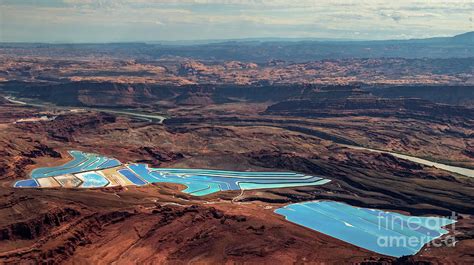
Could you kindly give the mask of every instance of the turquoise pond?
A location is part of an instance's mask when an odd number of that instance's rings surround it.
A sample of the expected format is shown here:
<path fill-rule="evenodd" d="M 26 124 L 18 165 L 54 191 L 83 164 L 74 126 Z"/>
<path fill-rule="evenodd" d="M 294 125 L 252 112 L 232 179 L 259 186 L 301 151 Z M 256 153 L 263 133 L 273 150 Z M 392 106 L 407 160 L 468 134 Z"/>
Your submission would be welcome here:
<path fill-rule="evenodd" d="M 401 214 L 371 209 L 354 207 L 343 203 L 328 201 L 316 201 L 314 202 L 308 202 L 292 204 L 275 210 L 275 213 L 282 215 L 289 221 L 371 251 L 390 256 L 397 257 L 416 254 L 425 244 L 448 232 L 441 227 L 454 223 L 456 221 L 448 218 L 407 216 Z"/>
<path fill-rule="evenodd" d="M 186 169 L 164 168 L 150 168 L 145 164 L 131 164 L 127 166 L 136 176 L 148 183 L 173 183 L 182 184 L 188 187 L 182 192 L 197 196 L 202 196 L 221 191 L 232 190 L 247 190 L 252 189 L 275 188 L 303 186 L 320 185 L 327 183 L 329 180 L 313 176 L 290 172 L 255 172 L 233 171 L 214 170 L 204 169 Z"/>
<path fill-rule="evenodd" d="M 138 186 L 146 185 L 152 183 L 173 183 L 185 185 L 187 188 L 182 192 L 196 196 L 203 196 L 221 191 L 234 190 L 244 190 L 322 185 L 328 183 L 330 180 L 315 176 L 311 176 L 299 173 L 291 172 L 259 172 L 200 169 L 158 168 L 151 168 L 145 164 L 123 164 L 119 161 L 115 159 L 91 153 L 86 153 L 79 151 L 69 151 L 72 160 L 60 166 L 55 167 L 39 168 L 32 171 L 30 175 L 33 180 L 21 180 L 15 183 L 14 187 L 31 188 L 42 186 L 35 179 L 54 177 L 64 175 L 73 175 L 80 180 L 78 187 L 85 188 L 92 188 L 105 187 L 111 183 L 106 175 L 100 172 L 105 169 L 117 167 L 117 173 L 119 177 L 127 179 L 132 184 Z"/>
<path fill-rule="evenodd" d="M 97 173 L 92 172 L 88 172 L 86 173 L 82 173 L 77 175 L 77 177 L 83 181 L 81 187 L 84 188 L 103 187 L 110 183 L 109 182 L 105 177 Z"/>
<path fill-rule="evenodd" d="M 79 151 L 69 151 L 69 153 L 72 157 L 71 161 L 67 163 L 57 167 L 50 167 L 40 168 L 33 170 L 30 174 L 32 178 L 42 178 L 46 177 L 57 176 L 67 174 L 79 173 L 84 171 L 97 170 L 104 169 L 121 165 L 120 161 L 115 159 L 91 153 L 86 153 Z"/>

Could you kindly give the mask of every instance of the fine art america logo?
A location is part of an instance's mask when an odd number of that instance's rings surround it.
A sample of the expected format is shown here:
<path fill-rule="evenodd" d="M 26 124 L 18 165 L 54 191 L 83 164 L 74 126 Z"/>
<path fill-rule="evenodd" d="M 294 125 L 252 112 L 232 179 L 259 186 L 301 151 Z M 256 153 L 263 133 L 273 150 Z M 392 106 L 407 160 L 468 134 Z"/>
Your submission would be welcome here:
<path fill-rule="evenodd" d="M 455 228 L 455 223 L 457 219 L 457 214 L 453 211 L 451 215 L 444 218 L 430 217 L 404 216 L 392 216 L 389 218 L 382 212 L 378 214 L 378 226 L 379 230 L 391 230 L 397 232 L 393 235 L 380 235 L 377 240 L 378 247 L 400 247 L 416 249 L 420 249 L 423 245 L 435 247 L 449 246 L 453 247 L 456 242 L 454 234 Z M 441 227 L 450 226 L 449 230 L 453 232 L 446 235 L 448 232 Z"/>

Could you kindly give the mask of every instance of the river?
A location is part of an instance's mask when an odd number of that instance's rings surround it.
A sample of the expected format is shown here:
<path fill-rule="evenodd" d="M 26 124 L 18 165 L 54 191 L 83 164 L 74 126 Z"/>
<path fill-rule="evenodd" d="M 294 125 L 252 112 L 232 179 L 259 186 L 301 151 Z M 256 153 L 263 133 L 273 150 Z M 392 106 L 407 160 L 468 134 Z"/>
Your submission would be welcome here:
<path fill-rule="evenodd" d="M 343 146 L 354 149 L 360 150 L 364 150 L 373 152 L 390 154 L 398 158 L 404 159 L 407 160 L 420 164 L 434 167 L 453 173 L 457 173 L 457 174 L 465 176 L 474 178 L 474 170 L 472 169 L 465 168 L 438 163 L 416 157 L 391 152 L 387 151 L 384 151 L 368 148 L 357 146 L 347 145 L 343 145 Z"/>
<path fill-rule="evenodd" d="M 158 123 L 162 123 L 166 118 L 165 116 L 154 114 L 139 112 L 132 111 L 127 109 L 128 110 L 108 109 L 101 108 L 81 107 L 60 107 L 60 106 L 44 104 L 21 101 L 15 98 L 6 96 L 5 99 L 12 103 L 29 106 L 47 108 L 54 108 L 64 110 L 82 109 L 87 110 L 96 111 L 115 114 L 130 116 L 138 118 L 145 119 L 151 121 L 158 121 Z"/>
<path fill-rule="evenodd" d="M 360 150 L 364 150 L 373 152 L 390 154 L 398 158 L 407 160 L 424 165 L 429 166 L 435 167 L 449 172 L 454 173 L 465 176 L 474 178 L 474 170 L 472 169 L 465 168 L 443 164 L 412 156 L 395 153 L 394 152 L 384 151 L 369 148 L 351 145 L 341 144 L 343 146 L 354 149 Z M 85 107 L 79 109 L 82 109 L 124 115 L 135 117 L 152 121 L 157 121 L 161 123 L 167 118 L 161 115 L 144 113 L 140 112 L 135 112 L 128 110 L 120 110 L 108 109 L 96 108 Z M 37 107 L 52 107 L 62 109 L 70 110 L 77 108 L 67 107 L 60 107 L 43 104 L 26 102 L 10 97 L 6 97 L 4 98 L 13 103 L 32 106 Z"/>

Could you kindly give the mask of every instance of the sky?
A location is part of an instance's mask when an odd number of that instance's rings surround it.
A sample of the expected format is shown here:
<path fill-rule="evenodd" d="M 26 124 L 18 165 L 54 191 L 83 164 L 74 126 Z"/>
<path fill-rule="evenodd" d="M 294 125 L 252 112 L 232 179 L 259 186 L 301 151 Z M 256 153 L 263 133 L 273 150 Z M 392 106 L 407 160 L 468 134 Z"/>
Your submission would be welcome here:
<path fill-rule="evenodd" d="M 0 42 L 61 42 L 65 43 L 100 42 L 166 41 L 175 40 L 237 39 L 244 38 L 319 38 L 342 39 L 404 39 L 454 35 L 473 30 L 474 0 L 435 1 L 431 0 L 390 0 L 386 1 L 370 0 L 246 0 L 111 0 L 0 0 Z"/>

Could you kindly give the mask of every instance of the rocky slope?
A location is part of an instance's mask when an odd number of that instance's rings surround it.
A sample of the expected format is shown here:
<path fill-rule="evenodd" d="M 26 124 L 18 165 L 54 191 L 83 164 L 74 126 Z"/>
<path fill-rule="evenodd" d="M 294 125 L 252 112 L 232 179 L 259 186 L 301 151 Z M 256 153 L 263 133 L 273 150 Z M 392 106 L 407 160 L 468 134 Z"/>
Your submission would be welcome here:
<path fill-rule="evenodd" d="M 349 149 L 337 144 L 342 140 L 389 149 L 404 148 L 404 152 L 446 159 L 472 165 L 471 151 L 472 120 L 456 107 L 442 106 L 422 101 L 384 100 L 374 99 L 358 88 L 341 87 L 325 88 L 302 86 L 295 96 L 293 87 L 281 87 L 286 92 L 274 96 L 274 101 L 309 99 L 320 103 L 307 108 L 305 104 L 290 105 L 286 114 L 265 112 L 270 103 L 260 102 L 266 95 L 266 88 L 251 87 L 244 90 L 205 88 L 208 94 L 233 99 L 233 103 L 213 104 L 205 108 L 199 105 L 178 106 L 168 105 L 168 111 L 174 115 L 163 124 L 90 111 L 62 111 L 55 120 L 14 123 L 19 117 L 29 117 L 39 112 L 37 108 L 9 104 L 0 106 L 1 177 L 0 208 L 0 261 L 6 263 L 46 261 L 52 263 L 153 263 L 203 262 L 207 263 L 316 262 L 337 263 L 348 262 L 395 263 L 394 259 L 380 256 L 287 222 L 273 213 L 274 209 L 287 203 L 319 199 L 330 199 L 354 205 L 421 215 L 448 215 L 452 210 L 462 215 L 455 232 L 459 241 L 455 248 L 448 247 L 432 248 L 408 259 L 415 262 L 445 262 L 450 259 L 462 263 L 473 263 L 470 251 L 474 243 L 472 227 L 474 180 L 384 155 Z M 68 159 L 66 151 L 71 149 L 100 153 L 124 161 L 149 163 L 155 166 L 228 169 L 233 170 L 290 170 L 332 179 L 326 186 L 235 192 L 223 192 L 199 198 L 180 193 L 181 186 L 163 184 L 144 187 L 89 190 L 33 190 L 11 189 L 14 179 L 23 178 L 32 168 L 62 164 Z M 292 112 L 294 106 L 328 113 L 330 117 L 301 117 Z M 352 106 L 361 99 L 366 108 L 359 109 Z M 430 111 L 442 108 L 433 119 Z M 345 103 L 339 104 L 337 97 Z"/>
<path fill-rule="evenodd" d="M 2 213 L 9 212 L 12 208 L 33 207 L 37 209 L 34 213 L 14 219 L 9 216 L 2 221 L 2 238 L 0 238 L 0 260 L 4 263 L 35 263 L 39 262 L 58 263 L 92 263 L 96 264 L 163 263 L 201 262 L 210 263 L 241 262 L 282 262 L 319 260 L 332 262 L 346 260 L 357 262 L 372 259 L 392 260 L 368 252 L 317 233 L 309 233 L 306 229 L 292 225 L 268 211 L 257 206 L 233 205 L 200 206 L 191 202 L 183 202 L 167 205 L 162 194 L 151 188 L 140 188 L 136 190 L 107 193 L 88 191 L 71 196 L 71 192 L 51 191 L 9 194 L 9 204 L 0 209 Z M 53 208 L 52 205 L 59 205 L 69 202 L 67 208 Z M 160 202 L 153 202 L 150 198 L 159 198 Z"/>

